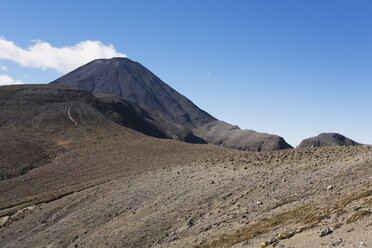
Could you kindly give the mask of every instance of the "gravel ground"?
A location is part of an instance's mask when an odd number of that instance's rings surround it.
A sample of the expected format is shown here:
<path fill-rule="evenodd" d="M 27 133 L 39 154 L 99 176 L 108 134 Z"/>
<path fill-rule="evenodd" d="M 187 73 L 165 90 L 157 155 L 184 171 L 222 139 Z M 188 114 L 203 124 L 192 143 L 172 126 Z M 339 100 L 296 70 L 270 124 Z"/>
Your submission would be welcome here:
<path fill-rule="evenodd" d="M 372 247 L 372 196 L 372 147 L 368 146 L 340 147 L 297 149 L 266 153 L 237 152 L 227 153 L 225 157 L 196 158 L 194 162 L 181 163 L 165 168 L 160 168 L 129 175 L 87 188 L 52 201 L 28 206 L 12 214 L 1 216 L 0 241 L 1 247 L 199 247 L 261 247 L 262 243 L 280 235 L 292 232 L 293 237 L 281 239 L 277 246 L 294 247 Z M 333 233 L 319 238 L 319 232 L 329 227 Z"/>

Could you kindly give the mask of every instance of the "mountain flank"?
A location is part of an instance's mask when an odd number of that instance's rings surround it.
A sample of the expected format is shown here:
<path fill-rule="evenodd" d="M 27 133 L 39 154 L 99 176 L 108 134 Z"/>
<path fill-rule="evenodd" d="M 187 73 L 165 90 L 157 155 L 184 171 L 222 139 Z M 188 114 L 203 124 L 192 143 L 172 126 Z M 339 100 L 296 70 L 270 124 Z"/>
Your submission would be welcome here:
<path fill-rule="evenodd" d="M 211 152 L 219 150 L 214 147 L 175 141 L 168 138 L 182 139 L 206 143 L 200 139 L 192 136 L 191 131 L 184 127 L 180 127 L 160 114 L 153 112 L 120 97 L 104 96 L 95 96 L 91 93 L 71 86 L 61 85 L 13 85 L 15 86 L 0 86 L 0 219 L 2 209 L 13 206 L 20 206 L 26 202 L 50 200 L 73 191 L 116 177 L 153 169 L 166 167 L 175 163 L 190 162 L 195 160 L 194 156 L 206 157 Z M 164 139 L 153 138 L 147 135 L 159 136 Z M 143 131 L 146 135 L 138 131 Z"/>
<path fill-rule="evenodd" d="M 99 59 L 82 66 L 54 81 L 50 84 L 56 84 L 71 85 L 81 89 L 95 93 L 109 94 L 123 97 L 131 101 L 148 107 L 167 116 L 172 120 L 188 128 L 195 128 L 216 120 L 213 116 L 200 109 L 188 99 L 173 89 L 142 65 L 127 58 L 114 58 L 110 59 Z"/>
<path fill-rule="evenodd" d="M 342 135 L 337 133 L 322 133 L 317 136 L 305 139 L 298 145 L 298 148 L 309 147 L 314 147 L 333 146 L 352 146 L 361 145 L 361 144 Z"/>
<path fill-rule="evenodd" d="M 193 134 L 191 130 L 171 120 L 166 116 L 143 105 L 139 105 L 124 98 L 112 95 L 100 94 L 94 95 L 97 97 L 101 104 L 99 108 L 103 113 L 116 123 L 153 137 L 171 139 L 191 143 L 206 144 L 207 142 Z"/>
<path fill-rule="evenodd" d="M 124 126 L 144 134 L 158 138 L 171 139 L 193 143 L 207 143 L 200 138 L 193 135 L 192 131 L 172 121 L 168 118 L 145 107 L 136 104 L 120 97 L 101 95 L 95 96 L 91 93 L 71 86 L 61 85 L 19 85 L 15 86 L 0 86 L 0 158 L 2 162 L 0 169 L 0 181 L 22 175 L 44 163 L 49 162 L 54 156 L 63 150 L 58 141 L 53 141 L 56 137 L 63 136 L 71 137 L 88 136 L 92 134 L 97 130 L 106 130 L 110 132 L 122 132 L 119 126 Z M 30 134 L 38 134 L 45 137 L 41 140 L 30 138 Z"/>
<path fill-rule="evenodd" d="M 171 139 L 193 143 L 206 143 L 205 141 L 193 135 L 191 130 L 173 122 L 167 117 L 150 109 L 145 106 L 141 106 L 123 98 L 115 96 L 99 94 L 95 96 L 91 93 L 71 86 L 61 85 L 23 85 L 19 86 L 4 86 L 0 88 L 0 102 L 2 106 L 0 109 L 0 125 L 24 125 L 28 122 L 31 127 L 37 125 L 44 125 L 63 124 L 68 126 L 72 124 L 79 126 L 87 125 L 92 126 L 96 126 L 104 124 L 108 124 L 112 125 L 111 121 L 150 136 Z"/>
<path fill-rule="evenodd" d="M 241 130 L 238 126 L 234 126 L 225 122 L 221 121 L 214 121 L 203 126 L 199 128 L 193 130 L 196 135 L 206 140 L 209 144 L 220 145 L 224 147 L 228 148 L 251 151 L 267 151 L 287 149 L 292 147 L 280 136 L 257 132 L 252 130 Z"/>

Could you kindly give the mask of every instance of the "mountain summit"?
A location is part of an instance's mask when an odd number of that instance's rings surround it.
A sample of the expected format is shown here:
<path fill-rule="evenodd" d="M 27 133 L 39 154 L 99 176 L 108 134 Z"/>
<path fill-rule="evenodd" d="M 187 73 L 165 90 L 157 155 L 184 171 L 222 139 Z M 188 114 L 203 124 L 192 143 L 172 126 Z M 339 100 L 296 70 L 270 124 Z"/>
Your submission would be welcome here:
<path fill-rule="evenodd" d="M 174 121 L 189 128 L 193 128 L 198 127 L 215 120 L 215 118 L 199 108 L 188 99 L 170 87 L 150 71 L 139 63 L 126 58 L 112 58 L 110 59 L 99 59 L 82 66 L 54 81 L 50 84 L 58 84 L 71 85 L 81 89 L 95 93 L 111 94 L 123 97 L 136 103 L 145 105 L 156 111 L 164 114 Z"/>

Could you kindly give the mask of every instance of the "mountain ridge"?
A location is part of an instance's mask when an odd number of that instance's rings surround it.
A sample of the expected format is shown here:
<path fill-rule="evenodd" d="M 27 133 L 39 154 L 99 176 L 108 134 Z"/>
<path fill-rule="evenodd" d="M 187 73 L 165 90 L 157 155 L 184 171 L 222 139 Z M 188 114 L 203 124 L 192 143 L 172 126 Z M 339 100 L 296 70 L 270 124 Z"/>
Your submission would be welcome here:
<path fill-rule="evenodd" d="M 221 121 L 213 121 L 203 126 L 193 130 L 194 133 L 205 140 L 210 144 L 219 145 L 228 148 L 243 150 L 254 151 L 267 151 L 287 149 L 293 147 L 286 142 L 282 137 L 275 135 L 265 133 L 261 133 L 251 130 L 241 130 L 238 126 L 234 126 L 225 122 Z"/>

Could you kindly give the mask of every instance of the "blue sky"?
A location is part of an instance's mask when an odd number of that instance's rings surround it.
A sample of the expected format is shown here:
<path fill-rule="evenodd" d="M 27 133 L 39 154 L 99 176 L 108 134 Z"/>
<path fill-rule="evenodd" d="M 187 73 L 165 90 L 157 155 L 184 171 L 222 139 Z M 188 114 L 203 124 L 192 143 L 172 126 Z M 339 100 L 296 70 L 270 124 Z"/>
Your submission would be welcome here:
<path fill-rule="evenodd" d="M 217 118 L 239 126 L 243 129 L 251 129 L 283 136 L 289 143 L 295 146 L 303 139 L 324 132 L 337 132 L 363 143 L 372 144 L 372 115 L 371 111 L 372 71 L 372 1 L 317 0 L 249 1 L 108 1 L 16 1 L 0 0 L 0 35 L 3 42 L 11 42 L 18 49 L 25 49 L 36 44 L 33 40 L 39 40 L 53 47 L 73 47 L 86 41 L 99 41 L 99 49 L 107 49 L 105 54 L 118 53 L 126 54 L 130 59 L 140 62 L 172 87 L 189 98 L 196 104 Z M 28 83 L 47 83 L 61 76 L 71 61 L 80 62 L 70 57 L 64 64 L 49 67 L 41 65 L 57 59 L 46 55 L 39 59 L 41 64 L 36 63 L 31 54 L 27 60 L 23 57 L 3 59 L 7 50 L 0 50 L 0 75 Z M 95 53 L 98 57 L 102 50 Z M 16 56 L 14 51 L 9 57 Z"/>

